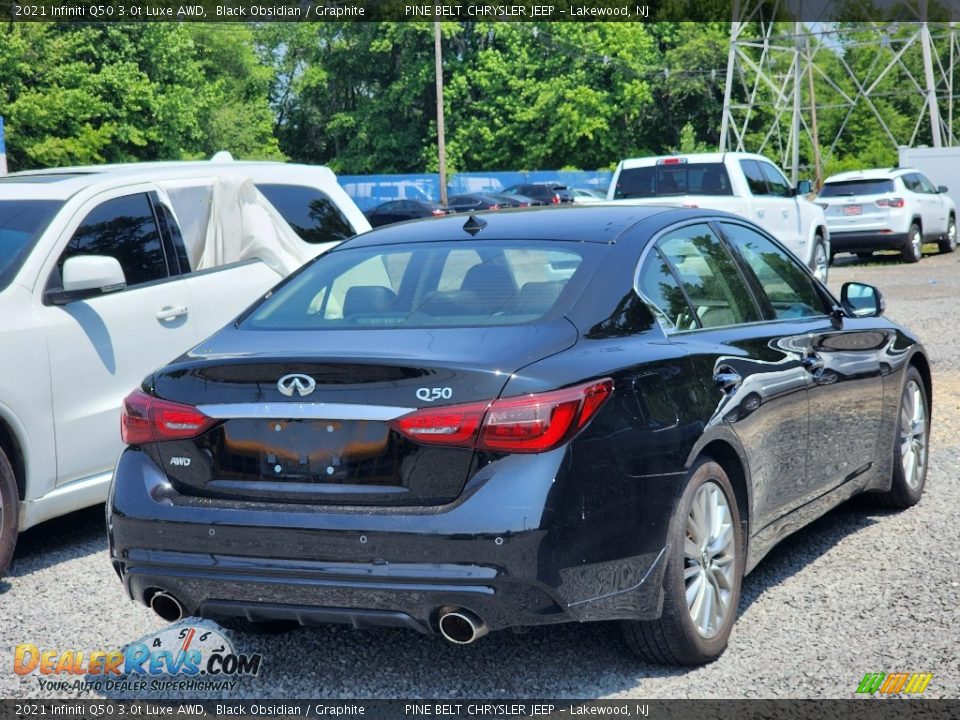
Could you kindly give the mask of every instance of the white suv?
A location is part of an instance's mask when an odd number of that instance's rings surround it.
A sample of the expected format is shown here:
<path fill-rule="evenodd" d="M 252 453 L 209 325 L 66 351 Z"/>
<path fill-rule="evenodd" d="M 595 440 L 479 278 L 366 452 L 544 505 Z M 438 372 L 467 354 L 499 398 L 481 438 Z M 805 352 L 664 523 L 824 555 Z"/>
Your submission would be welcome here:
<path fill-rule="evenodd" d="M 921 247 L 923 242 L 937 242 L 941 253 L 954 252 L 957 244 L 956 209 L 944 186 L 936 187 L 919 171 L 907 168 L 847 172 L 828 177 L 816 201 L 824 208 L 832 243 L 832 252 L 852 252 L 861 257 L 868 257 L 876 250 L 899 250 L 904 261 L 917 262 L 922 258 Z"/>
<path fill-rule="evenodd" d="M 206 263 L 197 271 L 198 246 L 213 225 L 219 228 L 218 242 L 232 243 L 237 213 L 217 200 L 216 187 L 240 177 L 247 188 L 251 180 L 269 202 L 261 200 L 261 215 L 275 219 L 292 258 L 310 258 L 347 237 L 369 229 L 369 224 L 327 168 L 273 163 L 199 162 L 72 168 L 9 175 L 0 179 L 0 387 L 0 574 L 8 565 L 18 532 L 50 518 L 104 501 L 114 463 L 121 449 L 119 425 L 121 399 L 148 374 L 212 334 L 276 284 L 292 267 L 277 269 L 276 257 L 266 253 L 228 264 Z M 243 240 L 257 237 L 262 225 Z"/>

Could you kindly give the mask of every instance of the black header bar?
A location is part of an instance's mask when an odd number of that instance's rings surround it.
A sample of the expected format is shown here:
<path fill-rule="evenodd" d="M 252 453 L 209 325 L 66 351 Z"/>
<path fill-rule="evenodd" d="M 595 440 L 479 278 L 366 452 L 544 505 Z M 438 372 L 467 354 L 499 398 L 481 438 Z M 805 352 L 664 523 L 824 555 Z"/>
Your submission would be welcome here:
<path fill-rule="evenodd" d="M 660 21 L 770 21 L 819 23 L 840 22 L 937 22 L 960 21 L 960 0 L 505 0 L 433 0 L 429 2 L 385 0 L 184 0 L 177 2 L 169 0 L 0 0 L 0 21 L 101 23 L 108 22 L 190 21 L 203 22 L 322 22 L 439 21 L 456 22 L 489 21 L 537 22 L 616 21 L 653 22 Z"/>

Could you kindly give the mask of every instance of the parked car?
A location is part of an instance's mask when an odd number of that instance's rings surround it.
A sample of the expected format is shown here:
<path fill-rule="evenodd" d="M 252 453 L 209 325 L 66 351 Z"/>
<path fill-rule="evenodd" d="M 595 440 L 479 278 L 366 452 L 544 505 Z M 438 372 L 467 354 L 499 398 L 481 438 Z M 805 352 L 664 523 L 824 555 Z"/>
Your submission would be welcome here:
<path fill-rule="evenodd" d="M 924 488 L 930 420 L 930 362 L 912 333 L 884 318 L 879 290 L 848 282 L 837 299 L 769 233 L 739 216 L 700 208 L 584 207 L 444 218 L 381 229 L 347 241 L 311 264 L 218 333 L 149 377 L 126 398 L 122 427 L 128 447 L 118 461 L 108 507 L 111 559 L 130 596 L 171 620 L 187 615 L 275 622 L 397 625 L 468 644 L 489 630 L 570 621 L 623 620 L 628 643 L 643 657 L 666 663 L 705 663 L 722 654 L 737 613 L 742 579 L 779 540 L 855 494 L 870 491 L 891 507 L 916 504 Z"/>
<path fill-rule="evenodd" d="M 121 447 L 116 434 L 123 396 L 145 373 L 184 352 L 232 318 L 302 262 L 370 226 L 327 168 L 268 163 L 198 162 L 71 168 L 11 174 L 0 180 L 0 344 L 0 414 L 0 572 L 8 566 L 18 532 L 53 517 L 104 501 L 113 466 Z M 261 199 L 251 207 L 261 245 L 266 231 L 284 232 L 283 246 L 262 247 L 265 254 L 218 266 L 211 251 L 238 244 L 239 206 L 221 207 L 226 196 L 216 188 L 228 187 L 261 197 L 241 179 L 251 179 L 275 205 Z M 212 231 L 218 241 L 205 242 Z"/>
<path fill-rule="evenodd" d="M 571 188 L 571 192 L 573 195 L 574 203 L 587 204 L 603 202 L 606 198 L 606 195 L 596 190 L 581 188 Z"/>
<path fill-rule="evenodd" d="M 450 197 L 447 202 L 447 209 L 453 212 L 470 212 L 486 210 L 495 210 L 510 206 L 510 204 L 491 195 L 481 194 L 464 194 Z"/>
<path fill-rule="evenodd" d="M 501 194 L 510 195 L 523 195 L 534 199 L 545 205 L 557 205 L 574 203 L 573 195 L 567 186 L 554 183 L 534 183 L 530 184 L 522 184 L 511 186 L 503 190 Z"/>
<path fill-rule="evenodd" d="M 922 257 L 922 243 L 936 241 L 941 253 L 955 252 L 957 245 L 956 208 L 945 187 L 934 187 L 922 172 L 907 168 L 844 172 L 827 178 L 816 201 L 824 208 L 831 238 L 832 252 L 853 252 L 862 257 L 869 257 L 876 250 L 899 250 L 904 261 L 917 263 Z"/>
<path fill-rule="evenodd" d="M 779 169 L 763 156 L 746 153 L 699 153 L 694 154 L 625 159 L 618 164 L 608 191 L 608 199 L 634 204 L 673 204 L 714 209 L 732 212 L 755 222 L 776 237 L 816 274 L 821 281 L 826 281 L 831 253 L 831 239 L 822 208 L 803 197 L 809 190 L 809 182 L 802 182 L 795 189 Z"/>
<path fill-rule="evenodd" d="M 342 186 L 345 191 L 364 212 L 368 212 L 378 205 L 391 201 L 408 200 L 432 202 L 430 184 L 424 181 L 402 180 L 391 179 L 387 176 L 377 180 L 364 180 L 354 177 L 343 181 Z"/>
<path fill-rule="evenodd" d="M 507 207 L 524 207 L 541 206 L 546 203 L 523 195 L 507 195 L 494 192 L 491 196 Z"/>
<path fill-rule="evenodd" d="M 410 220 L 433 217 L 441 217 L 449 211 L 434 201 L 410 200 L 398 200 L 384 203 L 378 206 L 368 213 L 367 217 L 372 227 L 377 227 Z"/>

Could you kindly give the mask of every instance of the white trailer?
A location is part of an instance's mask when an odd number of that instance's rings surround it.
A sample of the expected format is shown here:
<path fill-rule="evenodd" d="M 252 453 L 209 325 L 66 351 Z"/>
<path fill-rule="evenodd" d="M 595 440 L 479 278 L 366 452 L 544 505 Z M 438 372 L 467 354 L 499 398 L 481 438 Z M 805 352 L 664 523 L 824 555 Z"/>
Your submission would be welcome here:
<path fill-rule="evenodd" d="M 960 147 L 919 147 L 915 148 L 902 146 L 899 149 L 899 167 L 904 168 L 913 168 L 920 171 L 936 186 L 946 186 L 948 190 L 947 194 L 953 201 L 956 206 L 960 207 Z"/>

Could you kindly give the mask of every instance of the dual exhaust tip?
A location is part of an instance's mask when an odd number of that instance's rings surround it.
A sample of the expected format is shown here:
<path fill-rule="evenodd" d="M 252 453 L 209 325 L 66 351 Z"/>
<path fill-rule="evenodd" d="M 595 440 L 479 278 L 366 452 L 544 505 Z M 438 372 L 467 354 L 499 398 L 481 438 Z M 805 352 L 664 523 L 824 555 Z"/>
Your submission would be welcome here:
<path fill-rule="evenodd" d="M 161 590 L 156 592 L 150 597 L 149 606 L 154 612 L 164 620 L 168 622 L 174 622 L 182 619 L 187 615 L 181 602 L 167 592 Z"/>
<path fill-rule="evenodd" d="M 458 645 L 468 645 L 488 633 L 488 627 L 477 615 L 470 611 L 462 608 L 443 608 L 440 612 L 438 622 L 440 633 L 450 643 Z M 185 608 L 177 598 L 165 591 L 161 590 L 151 594 L 148 605 L 159 617 L 168 622 L 173 622 L 183 619 L 186 615 Z"/>
<path fill-rule="evenodd" d="M 440 633 L 445 639 L 451 643 L 459 645 L 468 645 L 488 633 L 488 627 L 477 615 L 468 610 L 460 608 L 446 608 L 441 609 L 438 622 Z"/>

